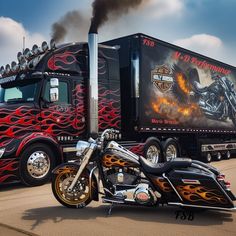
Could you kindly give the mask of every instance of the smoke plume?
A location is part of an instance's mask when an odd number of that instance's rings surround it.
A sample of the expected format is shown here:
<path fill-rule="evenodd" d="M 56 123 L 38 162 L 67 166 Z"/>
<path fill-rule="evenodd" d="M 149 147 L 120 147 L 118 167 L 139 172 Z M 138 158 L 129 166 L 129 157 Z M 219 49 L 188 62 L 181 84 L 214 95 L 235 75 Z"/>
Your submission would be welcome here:
<path fill-rule="evenodd" d="M 78 11 L 71 11 L 67 13 L 59 20 L 60 21 L 54 23 L 52 26 L 52 38 L 57 42 L 63 41 L 65 38 L 69 33 L 73 33 L 73 30 L 76 30 L 76 32 L 83 30 L 86 27 L 88 27 L 86 23 L 88 23 L 88 19 L 84 19 L 86 18 Z"/>
<path fill-rule="evenodd" d="M 90 28 L 89 32 L 92 32 L 96 33 L 99 27 L 103 25 L 108 19 L 110 15 L 112 21 L 123 14 L 127 14 L 130 9 L 134 9 L 140 6 L 145 0 L 94 0 L 92 4 L 92 9 L 93 13 L 92 15 Z M 85 39 L 85 34 L 87 37 L 87 34 L 90 22 L 89 17 L 82 14 L 77 10 L 71 11 L 65 14 L 59 21 L 55 22 L 52 26 L 52 37 L 57 43 L 65 40 L 65 38 L 69 36 L 70 39 Z M 145 4 L 148 1 L 146 0 Z"/>
<path fill-rule="evenodd" d="M 96 0 L 92 3 L 93 11 L 93 15 L 91 20 L 91 24 L 89 32 L 92 33 L 97 33 L 98 28 L 105 23 L 108 19 L 108 15 L 112 13 L 116 15 L 119 15 L 128 13 L 129 9 L 132 8 L 136 8 L 141 4 L 143 0 Z"/>

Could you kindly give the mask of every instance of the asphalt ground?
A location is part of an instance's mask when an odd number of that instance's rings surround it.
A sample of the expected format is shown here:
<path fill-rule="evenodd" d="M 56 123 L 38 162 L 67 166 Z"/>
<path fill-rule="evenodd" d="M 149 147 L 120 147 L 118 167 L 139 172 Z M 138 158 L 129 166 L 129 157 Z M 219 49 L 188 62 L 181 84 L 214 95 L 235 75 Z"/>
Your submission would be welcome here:
<path fill-rule="evenodd" d="M 0 236 L 22 236 L 29 235 L 34 236 L 38 235 L 42 236 L 53 235 L 57 236 L 92 235 L 120 235 L 138 236 L 145 235 L 176 235 L 195 236 L 202 235 L 217 236 L 236 235 L 236 212 L 213 211 L 195 212 L 182 212 L 180 208 L 174 207 L 161 207 L 153 208 L 115 205 L 112 211 L 112 215 L 108 216 L 109 205 L 98 202 L 93 202 L 84 209 L 68 209 L 60 205 L 53 196 L 50 184 L 38 187 L 30 188 L 17 184 L 0 187 Z M 231 183 L 231 189 L 236 195 L 236 159 L 234 159 L 211 163 L 223 172 Z"/>

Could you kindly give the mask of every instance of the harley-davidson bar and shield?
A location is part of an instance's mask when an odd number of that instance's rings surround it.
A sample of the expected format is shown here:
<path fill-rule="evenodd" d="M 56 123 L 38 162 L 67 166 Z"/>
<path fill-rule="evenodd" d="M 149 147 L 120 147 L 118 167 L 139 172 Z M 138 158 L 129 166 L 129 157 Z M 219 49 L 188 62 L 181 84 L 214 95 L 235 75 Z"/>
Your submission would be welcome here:
<path fill-rule="evenodd" d="M 204 163 L 186 158 L 177 158 L 171 161 L 164 163 L 152 164 L 143 157 L 135 154 L 126 149 L 113 140 L 118 135 L 118 131 L 111 129 L 106 129 L 99 138 L 95 140 L 91 138 L 87 142 L 83 141 L 79 141 L 76 145 L 78 160 L 70 163 L 64 163 L 53 170 L 52 185 L 53 194 L 62 205 L 73 208 L 82 208 L 89 204 L 92 200 L 98 201 L 101 194 L 104 203 L 127 204 L 149 206 L 156 206 L 163 204 L 195 208 L 200 208 L 220 210 L 235 210 L 236 208 L 233 203 L 236 199 L 230 189 L 230 183 L 225 180 L 225 176 L 215 168 Z M 101 181 L 101 186 L 98 185 Z"/>

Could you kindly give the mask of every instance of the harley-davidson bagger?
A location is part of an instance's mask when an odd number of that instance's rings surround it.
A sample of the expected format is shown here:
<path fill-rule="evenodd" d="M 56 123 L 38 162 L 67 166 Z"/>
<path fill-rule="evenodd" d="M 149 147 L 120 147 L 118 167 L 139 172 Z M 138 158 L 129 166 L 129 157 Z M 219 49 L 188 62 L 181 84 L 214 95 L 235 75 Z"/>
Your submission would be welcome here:
<path fill-rule="evenodd" d="M 114 141 L 107 141 L 114 139 L 118 135 L 118 131 L 111 129 L 106 129 L 97 140 L 90 138 L 88 142 L 80 141 L 76 145 L 78 160 L 70 163 L 64 163 L 53 170 L 52 185 L 53 194 L 62 205 L 73 208 L 81 208 L 86 206 L 93 200 L 98 201 L 101 194 L 104 203 L 129 204 L 151 206 L 156 206 L 162 204 L 172 205 L 185 207 L 198 208 L 221 210 L 235 210 L 236 208 L 233 203 L 236 199 L 230 189 L 230 183 L 225 180 L 225 176 L 213 167 L 198 161 L 185 158 L 177 158 L 171 161 L 164 163 L 152 164 L 143 157 L 135 155 Z M 100 181 L 102 184 L 101 188 L 99 185 Z"/>

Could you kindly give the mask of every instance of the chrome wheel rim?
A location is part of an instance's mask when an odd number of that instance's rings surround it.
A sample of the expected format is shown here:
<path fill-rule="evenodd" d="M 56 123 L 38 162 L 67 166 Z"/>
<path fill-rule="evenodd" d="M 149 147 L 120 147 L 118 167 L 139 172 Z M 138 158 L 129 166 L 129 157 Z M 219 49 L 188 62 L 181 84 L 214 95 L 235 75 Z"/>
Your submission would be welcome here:
<path fill-rule="evenodd" d="M 175 146 L 176 145 L 171 145 L 173 144 L 169 145 L 166 149 L 166 160 L 169 161 L 175 159 L 177 156 L 177 150 Z"/>
<path fill-rule="evenodd" d="M 155 145 L 151 145 L 148 149 L 146 155 L 147 160 L 150 161 L 150 162 L 156 164 L 154 163 L 158 163 L 159 159 L 159 155 L 160 151 Z"/>
<path fill-rule="evenodd" d="M 27 164 L 27 170 L 31 177 L 39 179 L 45 177 L 48 173 L 50 169 L 50 159 L 48 155 L 44 152 L 42 151 L 35 151 L 37 152 L 33 152 L 28 159 Z"/>
<path fill-rule="evenodd" d="M 217 157 L 216 155 L 217 159 L 217 160 L 221 160 L 221 153 L 219 152 L 217 152 Z"/>

